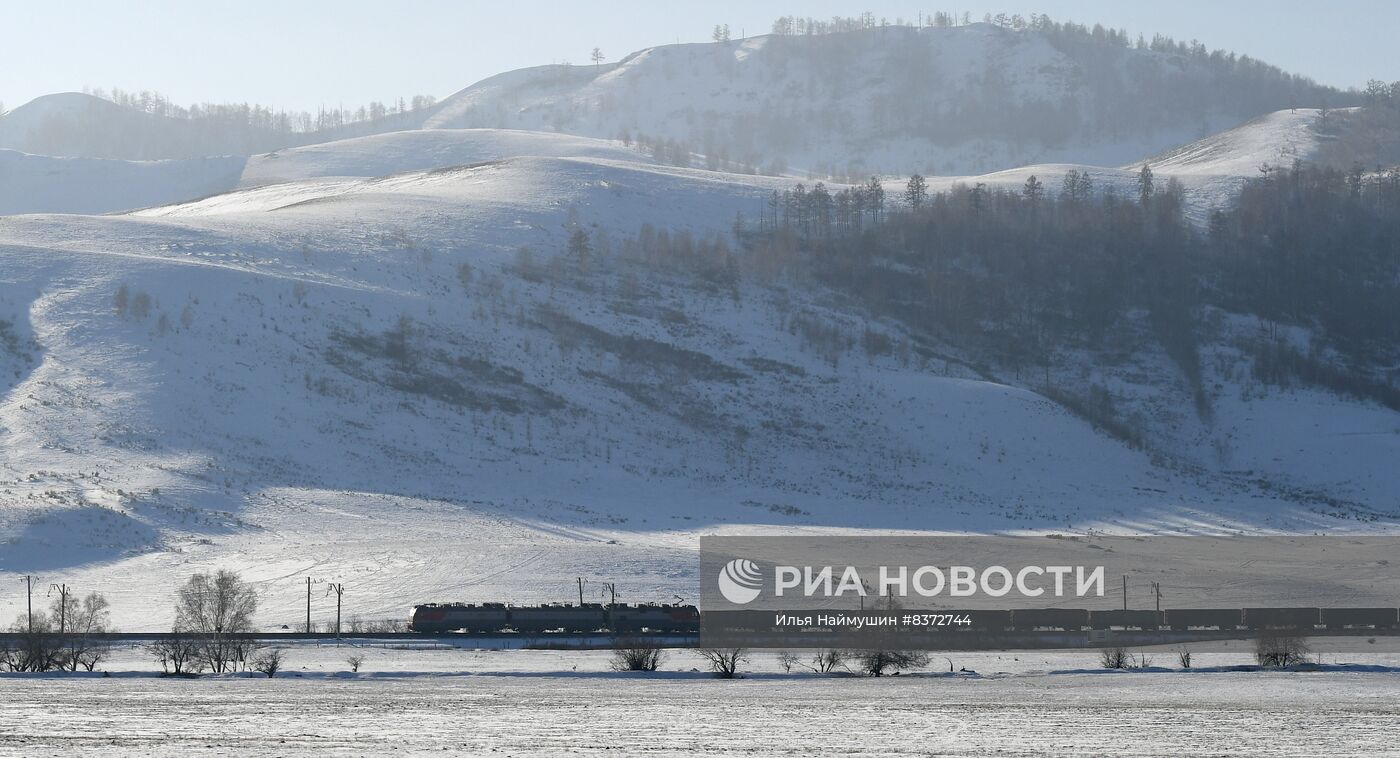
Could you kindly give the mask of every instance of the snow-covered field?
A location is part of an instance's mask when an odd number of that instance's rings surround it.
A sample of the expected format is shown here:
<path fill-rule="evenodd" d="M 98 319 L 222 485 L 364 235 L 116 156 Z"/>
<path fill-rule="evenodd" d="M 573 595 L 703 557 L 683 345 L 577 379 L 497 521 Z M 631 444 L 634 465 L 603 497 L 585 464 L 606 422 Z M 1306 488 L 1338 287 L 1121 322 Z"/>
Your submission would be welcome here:
<path fill-rule="evenodd" d="M 926 672 L 878 679 L 782 672 L 771 652 L 754 653 L 743 680 L 713 680 L 693 654 L 673 651 L 657 674 L 612 673 L 606 652 L 354 649 L 367 660 L 356 675 L 343 662 L 352 650 L 325 645 L 289 648 L 287 672 L 272 680 L 234 676 L 179 680 L 130 675 L 32 678 L 0 676 L 0 755 L 223 756 L 531 755 L 768 756 L 833 755 L 1244 755 L 1249 756 L 1398 755 L 1394 737 L 1400 726 L 1400 651 L 1343 650 L 1323 657 L 1352 664 L 1311 672 L 1224 671 L 1219 668 L 1248 662 L 1244 653 L 1198 653 L 1194 672 L 1096 673 L 1093 652 L 994 652 L 954 656 L 955 675 L 938 655 Z M 129 652 L 113 665 L 149 670 L 152 664 Z M 1152 655 L 1159 666 L 1176 667 L 1167 650 Z"/>

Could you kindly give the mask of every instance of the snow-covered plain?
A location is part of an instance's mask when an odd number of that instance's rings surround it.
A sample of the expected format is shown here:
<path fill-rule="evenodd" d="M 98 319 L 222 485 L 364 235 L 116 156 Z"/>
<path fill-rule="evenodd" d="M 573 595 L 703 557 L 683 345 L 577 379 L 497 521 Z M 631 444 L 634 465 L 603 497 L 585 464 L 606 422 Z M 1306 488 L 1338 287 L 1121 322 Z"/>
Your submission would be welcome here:
<path fill-rule="evenodd" d="M 927 672 L 875 679 L 783 672 L 772 653 L 754 653 L 741 680 L 715 680 L 694 653 L 672 651 L 654 675 L 611 672 L 604 651 L 493 651 L 301 645 L 287 649 L 287 669 L 275 679 L 228 676 L 192 680 L 152 678 L 149 673 L 43 678 L 0 676 L 0 755 L 225 756 L 300 755 L 360 756 L 394 754 L 504 755 L 585 754 L 686 756 L 897 755 L 1224 755 L 1268 756 L 1400 754 L 1393 737 L 1400 728 L 1400 658 L 1395 651 L 1340 650 L 1327 657 L 1348 663 L 1326 671 L 1225 671 L 1248 661 L 1244 652 L 1197 653 L 1191 673 L 1179 671 L 1169 650 L 1148 653 L 1159 668 L 1143 673 L 1097 671 L 1094 652 L 1007 651 L 935 657 Z M 153 664 L 129 649 L 109 669 L 149 672 Z M 365 657 L 359 674 L 351 674 L 344 659 L 353 653 Z"/>

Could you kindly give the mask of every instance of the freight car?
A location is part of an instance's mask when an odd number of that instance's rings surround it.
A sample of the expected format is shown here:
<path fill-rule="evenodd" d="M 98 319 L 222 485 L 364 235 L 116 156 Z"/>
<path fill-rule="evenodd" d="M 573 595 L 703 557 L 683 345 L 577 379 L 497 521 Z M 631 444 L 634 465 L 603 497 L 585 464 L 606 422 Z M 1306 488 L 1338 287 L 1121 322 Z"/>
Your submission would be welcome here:
<path fill-rule="evenodd" d="M 415 605 L 411 615 L 409 629 L 414 632 L 436 634 L 453 632 L 482 633 L 514 632 L 525 633 L 614 631 L 634 633 L 643 631 L 695 633 L 699 628 L 699 612 L 693 605 L 654 605 L 550 604 L 531 606 L 514 606 L 501 603 L 467 604 L 461 603 Z"/>
<path fill-rule="evenodd" d="M 1328 630 L 1363 629 L 1400 629 L 1400 608 L 1287 608 L 1130 610 L 1038 609 L 957 611 L 941 610 L 928 612 L 967 618 L 969 622 L 948 627 L 955 631 L 1079 631 L 1089 629 L 1159 630 L 1164 627 L 1177 631 L 1214 629 L 1223 631 L 1287 629 L 1308 632 L 1324 626 Z M 502 603 L 437 603 L 414 606 L 409 627 L 413 632 L 438 634 L 452 632 L 481 633 L 607 632 L 633 634 L 645 632 L 696 634 L 700 628 L 700 614 L 694 605 L 612 604 L 513 606 Z M 791 630 L 773 628 L 771 612 L 727 612 L 725 618 L 729 631 L 770 632 Z"/>
<path fill-rule="evenodd" d="M 694 606 L 682 605 L 636 605 L 618 604 L 608 607 L 608 628 L 612 631 L 620 633 L 633 633 L 646 631 L 695 633 L 699 631 L 700 618 L 698 610 Z"/>
<path fill-rule="evenodd" d="M 1281 629 L 1312 630 L 1320 623 L 1320 608 L 1247 608 L 1243 610 L 1243 625 L 1252 630 Z"/>
<path fill-rule="evenodd" d="M 1400 626 L 1400 617 L 1396 608 L 1322 608 L 1321 613 L 1321 623 L 1329 629 L 1363 628 L 1388 629 Z"/>
<path fill-rule="evenodd" d="M 1152 630 L 1158 629 L 1163 623 L 1163 615 L 1161 611 L 1122 609 L 1118 610 L 1092 610 L 1089 615 L 1089 627 L 1096 630 L 1105 630 L 1114 628 Z"/>
<path fill-rule="evenodd" d="M 1038 629 L 1071 630 L 1079 630 L 1088 625 L 1089 613 L 1086 609 L 1018 609 L 1012 611 L 1012 627 L 1020 632 Z"/>
<path fill-rule="evenodd" d="M 466 604 L 461 603 L 435 604 L 414 606 L 410 621 L 410 629 L 417 632 L 428 633 L 441 633 L 457 631 L 496 631 L 506 628 L 509 624 L 509 615 L 507 607 L 504 603 Z"/>
<path fill-rule="evenodd" d="M 602 630 L 607 626 L 606 612 L 602 604 L 586 604 L 579 606 L 559 603 L 536 606 L 517 606 L 509 608 L 509 626 L 515 631 L 525 633 L 550 632 L 556 631 L 567 632 L 588 632 Z"/>
<path fill-rule="evenodd" d="M 1222 630 L 1236 629 L 1241 625 L 1243 614 L 1242 609 L 1170 609 L 1165 612 L 1165 622 L 1173 631 L 1182 631 L 1190 629 L 1216 628 Z"/>
<path fill-rule="evenodd" d="M 993 631 L 1004 631 L 1012 627 L 1012 612 L 1005 610 L 935 610 L 927 613 L 950 615 L 956 618 L 967 618 L 968 624 L 954 624 L 949 627 L 954 630 Z"/>

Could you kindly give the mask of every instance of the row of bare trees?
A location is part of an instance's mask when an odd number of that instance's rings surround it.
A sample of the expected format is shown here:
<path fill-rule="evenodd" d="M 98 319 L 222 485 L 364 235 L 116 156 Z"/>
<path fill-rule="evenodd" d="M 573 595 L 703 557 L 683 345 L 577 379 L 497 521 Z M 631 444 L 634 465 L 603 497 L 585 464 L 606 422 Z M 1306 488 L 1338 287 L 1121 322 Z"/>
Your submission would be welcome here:
<path fill-rule="evenodd" d="M 212 573 L 196 573 L 177 592 L 173 633 L 151 644 L 148 649 L 168 674 L 188 675 L 207 670 L 212 672 L 257 671 L 271 677 L 282 667 L 282 650 L 262 647 L 255 638 L 254 616 L 257 606 L 257 592 L 234 571 L 222 570 Z M 10 634 L 0 640 L 0 671 L 35 673 L 55 671 L 92 671 L 110 656 L 111 644 L 107 635 L 113 632 L 108 599 L 96 592 L 81 597 L 64 587 L 47 610 L 21 614 L 9 628 Z"/>
<path fill-rule="evenodd" d="M 110 644 L 101 635 L 111 631 L 109 605 L 105 597 L 95 592 L 81 598 L 65 589 L 53 599 L 49 612 L 39 611 L 20 615 L 9 628 L 11 636 L 0 642 L 0 671 L 31 672 L 94 670 L 110 654 Z"/>
<path fill-rule="evenodd" d="M 836 649 L 825 649 L 814 651 L 810 659 L 805 659 L 790 650 L 778 653 L 778 662 L 787 673 L 797 668 L 805 668 L 815 673 L 828 674 L 845 672 L 880 678 L 888 673 L 923 668 L 929 664 L 929 655 L 924 651 L 880 648 L 847 651 Z M 613 652 L 612 669 L 619 671 L 653 672 L 665 662 L 666 652 L 654 642 L 637 639 L 625 639 L 618 642 Z M 741 668 L 752 660 L 746 648 L 732 647 L 728 648 L 700 648 L 696 651 L 717 678 L 733 679 L 739 676 Z"/>
<path fill-rule="evenodd" d="M 666 652 L 654 642 L 649 640 L 629 638 L 618 641 L 613 651 L 612 668 L 618 671 L 655 672 L 666 659 Z M 696 651 L 707 664 L 710 671 L 720 678 L 730 679 L 737 678 L 741 667 L 750 661 L 747 649 L 742 648 L 701 648 Z"/>

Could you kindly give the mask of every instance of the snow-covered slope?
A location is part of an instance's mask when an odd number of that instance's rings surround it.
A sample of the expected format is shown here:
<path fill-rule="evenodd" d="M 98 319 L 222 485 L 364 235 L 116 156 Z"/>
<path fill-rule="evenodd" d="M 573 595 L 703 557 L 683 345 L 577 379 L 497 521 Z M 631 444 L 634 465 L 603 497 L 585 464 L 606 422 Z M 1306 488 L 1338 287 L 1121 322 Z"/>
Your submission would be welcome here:
<path fill-rule="evenodd" d="M 0 149 L 0 215 L 31 213 L 104 213 L 182 201 L 226 191 L 236 186 L 244 168 L 244 158 L 236 157 L 159 161 L 131 161 L 77 158 L 57 158 Z"/>
<path fill-rule="evenodd" d="M 1181 177 L 1190 176 L 1255 176 L 1265 166 L 1289 166 L 1295 161 L 1308 161 L 1316 155 L 1322 141 L 1318 131 L 1323 111 L 1313 108 L 1294 108 L 1264 115 L 1239 126 L 1146 159 L 1155 172 Z M 1131 170 L 1137 167 L 1130 165 L 1123 168 Z"/>
<path fill-rule="evenodd" d="M 520 130 L 481 129 L 449 130 L 428 129 L 361 137 L 278 151 L 251 157 L 242 176 L 242 186 L 254 186 L 312 178 L 341 176 L 376 177 L 405 172 L 479 163 L 523 156 L 600 158 L 649 162 L 637 152 L 612 141 Z"/>
<path fill-rule="evenodd" d="M 1295 161 L 1309 161 L 1315 159 L 1326 140 L 1320 129 L 1321 110 L 1301 108 L 1271 113 L 1239 126 L 1154 156 L 1145 156 L 1120 167 L 1066 163 L 1029 165 L 981 175 L 929 177 L 929 191 L 945 191 L 957 183 L 969 186 L 981 183 L 993 188 L 1015 190 L 1023 188 L 1032 175 L 1050 192 L 1059 192 L 1066 175 L 1071 171 L 1089 175 L 1095 192 L 1113 192 L 1125 197 L 1133 196 L 1138 190 L 1138 172 L 1143 164 L 1149 165 L 1158 188 L 1173 178 L 1182 184 L 1187 214 L 1203 224 L 1212 209 L 1227 207 L 1247 180 L 1258 177 L 1264 168 L 1289 166 Z"/>
<path fill-rule="evenodd" d="M 371 177 L 481 163 L 517 157 L 579 157 L 650 163 L 649 159 L 617 142 L 527 131 L 475 129 L 471 130 L 416 130 L 348 139 L 252 156 L 153 161 L 49 157 L 0 149 L 0 215 L 28 213 L 109 213 L 193 200 L 246 187 L 328 177 Z"/>
<path fill-rule="evenodd" d="M 630 600 L 692 596 L 694 535 L 703 532 L 870 528 L 919 530 L 1116 529 L 1151 530 L 1348 530 L 1352 508 L 1382 508 L 1400 484 L 1391 470 L 1356 459 L 1373 477 L 1348 484 L 1346 505 L 1323 508 L 1252 484 L 1275 474 L 1323 482 L 1275 451 L 1294 446 L 1315 461 L 1334 456 L 1400 456 L 1395 414 L 1368 408 L 1335 416 L 1336 398 L 1301 392 L 1290 400 L 1297 418 L 1352 418 L 1372 436 L 1365 449 L 1304 424 L 1271 427 L 1258 444 L 1249 440 L 1251 400 L 1227 409 L 1253 473 L 1162 467 L 1031 391 L 980 377 L 949 356 L 910 350 L 900 330 L 847 311 L 820 291 L 684 276 L 648 266 L 625 239 L 643 227 L 726 235 L 737 212 L 756 218 L 768 192 L 789 182 L 599 158 L 522 157 L 376 178 L 335 177 L 263 186 L 124 216 L 14 216 L 0 219 L 0 320 L 4 320 L 0 381 L 0 576 L 34 572 L 109 593 L 128 629 L 167 621 L 169 590 L 191 571 L 234 565 L 260 583 L 268 620 L 295 621 L 305 575 L 343 581 L 358 616 L 401 616 L 408 603 L 432 598 L 562 600 L 575 576 L 620 580 Z M 566 252 L 574 229 L 588 231 L 595 254 L 584 262 Z M 866 330 L 888 335 L 896 349 L 872 354 L 858 347 Z M 673 247 L 702 270 L 711 247 Z M 13 596 L 3 597 L 0 615 L 17 611 Z"/>

